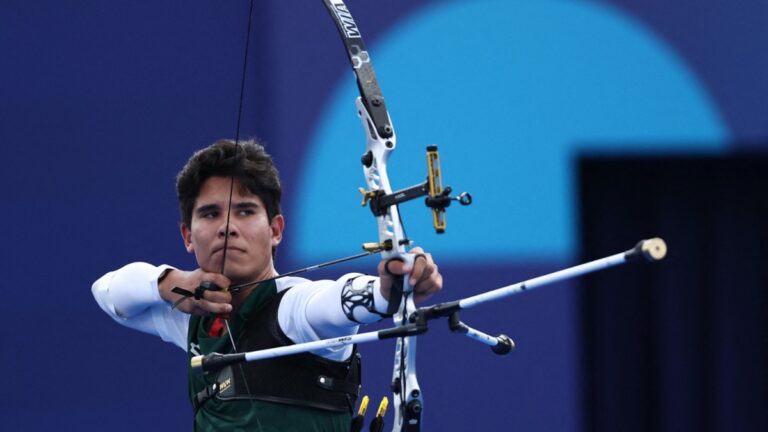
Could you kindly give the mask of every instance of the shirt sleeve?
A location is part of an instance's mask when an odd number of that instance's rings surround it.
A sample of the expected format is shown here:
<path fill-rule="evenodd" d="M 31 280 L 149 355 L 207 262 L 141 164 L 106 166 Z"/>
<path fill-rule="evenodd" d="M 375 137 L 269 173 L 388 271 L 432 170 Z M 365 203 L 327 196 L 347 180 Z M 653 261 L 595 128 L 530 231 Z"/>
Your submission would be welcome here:
<path fill-rule="evenodd" d="M 283 332 L 295 343 L 301 343 L 354 334 L 358 331 L 359 323 L 372 323 L 381 320 L 380 315 L 365 311 L 355 310 L 356 322 L 349 319 L 342 309 L 342 291 L 348 280 L 352 279 L 355 285 L 364 286 L 370 281 L 374 282 L 373 291 L 375 311 L 382 313 L 386 311 L 388 303 L 380 293 L 378 277 L 362 275 L 358 273 L 350 273 L 336 280 L 310 281 L 298 278 L 285 280 L 280 284 L 292 287 L 283 297 L 278 312 L 278 321 Z M 347 359 L 352 354 L 352 345 L 342 347 L 317 350 L 311 352 L 329 359 L 339 361 Z"/>
<path fill-rule="evenodd" d="M 114 320 L 124 326 L 161 337 L 164 341 L 172 343 L 186 351 L 189 316 L 176 309 L 171 309 L 170 305 L 161 298 L 158 289 L 158 278 L 173 267 L 165 265 L 157 266 L 141 262 L 135 262 L 127 265 L 117 270 L 105 274 L 92 285 L 92 293 L 100 308 Z"/>

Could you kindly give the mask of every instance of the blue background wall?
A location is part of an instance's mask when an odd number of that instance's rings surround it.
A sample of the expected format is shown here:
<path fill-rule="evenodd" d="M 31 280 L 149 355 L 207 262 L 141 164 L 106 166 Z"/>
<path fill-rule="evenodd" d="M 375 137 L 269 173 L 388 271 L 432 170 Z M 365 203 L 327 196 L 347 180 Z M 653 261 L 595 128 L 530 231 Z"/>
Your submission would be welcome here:
<path fill-rule="evenodd" d="M 0 7 L 0 174 L 4 190 L 2 273 L 6 275 L 0 311 L 6 331 L 0 361 L 6 376 L 0 406 L 3 422 L 18 430 L 160 428 L 189 429 L 191 412 L 186 400 L 185 357 L 178 349 L 113 324 L 90 298 L 90 284 L 103 273 L 135 260 L 194 267 L 178 236 L 173 176 L 193 151 L 235 133 L 248 4 L 241 0 L 228 2 L 4 2 Z M 447 280 L 440 302 L 487 290 L 574 263 L 579 251 L 575 178 L 575 157 L 587 153 L 721 154 L 763 150 L 768 134 L 767 4 L 761 0 L 724 1 L 409 1 L 367 2 L 350 0 L 349 5 L 366 39 L 400 140 L 389 171 L 396 188 L 421 181 L 424 145 L 440 144 L 446 182 L 475 195 L 475 206 L 450 210 L 448 232 L 440 238 L 430 232 L 428 211 L 416 205 L 404 206 L 410 237 L 435 253 Z M 368 211 L 359 207 L 356 189 L 362 182 L 357 160 L 364 142 L 354 110 L 354 82 L 338 36 L 321 2 L 256 2 L 249 57 L 242 134 L 263 139 L 282 171 L 288 228 L 277 266 L 283 271 L 353 252 L 376 233 Z M 464 314 L 466 321 L 488 331 L 509 333 L 519 345 L 513 356 L 499 358 L 437 326 L 420 343 L 419 365 L 429 430 L 509 429 L 578 431 L 582 424 L 580 321 L 575 283 L 565 283 Z M 377 399 L 388 392 L 392 345 L 365 346 L 365 392 Z M 317 275 L 328 278 L 347 270 L 374 271 L 375 259 Z"/>

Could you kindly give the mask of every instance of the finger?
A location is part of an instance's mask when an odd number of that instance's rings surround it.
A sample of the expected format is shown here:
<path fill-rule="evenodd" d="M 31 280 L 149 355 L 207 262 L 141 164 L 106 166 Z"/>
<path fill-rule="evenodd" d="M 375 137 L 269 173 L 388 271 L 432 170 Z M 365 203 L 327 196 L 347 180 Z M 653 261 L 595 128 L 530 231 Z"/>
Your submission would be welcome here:
<path fill-rule="evenodd" d="M 417 293 L 433 294 L 441 289 L 442 289 L 442 275 L 440 274 L 436 265 L 433 265 L 424 271 L 422 277 L 418 280 L 414 286 L 414 291 Z"/>
<path fill-rule="evenodd" d="M 209 301 L 209 300 L 202 299 L 195 302 L 195 309 L 194 313 L 201 315 L 218 314 L 229 314 L 232 310 L 232 306 L 227 303 L 218 303 Z"/>
<path fill-rule="evenodd" d="M 442 288 L 442 277 L 438 271 L 429 276 L 431 277 L 421 281 L 418 286 L 415 287 L 415 291 L 418 293 L 423 293 L 429 295 L 431 295 L 441 290 Z"/>
<path fill-rule="evenodd" d="M 411 269 L 406 270 L 412 273 L 416 268 L 418 266 L 424 265 L 423 259 L 427 258 L 426 255 L 427 255 L 421 247 L 415 247 L 410 250 L 409 254 L 413 257 Z M 420 263 L 416 261 L 422 260 L 423 261 Z"/>
<path fill-rule="evenodd" d="M 424 252 L 423 248 L 416 246 L 411 249 L 409 253 L 416 254 L 423 254 Z"/>
<path fill-rule="evenodd" d="M 414 300 L 417 304 L 427 299 L 442 290 L 442 285 L 443 281 L 442 277 L 439 273 L 435 273 L 430 279 L 429 283 L 425 282 L 421 288 L 426 288 L 422 291 L 414 291 Z"/>
<path fill-rule="evenodd" d="M 210 273 L 206 275 L 204 279 L 209 280 L 219 286 L 223 291 L 227 291 L 231 284 L 230 279 L 222 274 L 218 273 Z"/>
<path fill-rule="evenodd" d="M 380 266 L 380 270 L 379 272 L 381 275 L 396 276 L 405 274 L 408 270 L 407 266 L 403 259 L 398 257 L 397 257 L 384 261 Z"/>
<path fill-rule="evenodd" d="M 415 286 L 427 279 L 436 272 L 436 266 L 434 263 L 430 254 L 420 253 L 415 255 L 414 260 L 413 268 L 411 269 L 409 283 L 413 286 Z"/>
<path fill-rule="evenodd" d="M 230 292 L 224 291 L 211 291 L 209 290 L 204 292 L 203 299 L 207 300 L 214 303 L 224 303 L 231 304 L 232 300 L 232 296 Z"/>

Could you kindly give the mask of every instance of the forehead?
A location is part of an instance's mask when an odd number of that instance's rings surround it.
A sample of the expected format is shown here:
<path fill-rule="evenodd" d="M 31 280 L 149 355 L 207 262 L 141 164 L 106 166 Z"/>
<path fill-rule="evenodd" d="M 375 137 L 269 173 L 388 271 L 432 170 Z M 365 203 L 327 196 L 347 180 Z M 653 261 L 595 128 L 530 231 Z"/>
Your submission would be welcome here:
<path fill-rule="evenodd" d="M 214 176 L 207 179 L 202 184 L 196 200 L 196 207 L 213 204 L 226 205 L 229 199 L 230 191 L 232 189 L 233 201 L 254 201 L 260 205 L 263 205 L 262 200 L 243 186 L 239 180 L 234 179 L 234 188 L 232 188 L 232 179 L 225 177 Z"/>

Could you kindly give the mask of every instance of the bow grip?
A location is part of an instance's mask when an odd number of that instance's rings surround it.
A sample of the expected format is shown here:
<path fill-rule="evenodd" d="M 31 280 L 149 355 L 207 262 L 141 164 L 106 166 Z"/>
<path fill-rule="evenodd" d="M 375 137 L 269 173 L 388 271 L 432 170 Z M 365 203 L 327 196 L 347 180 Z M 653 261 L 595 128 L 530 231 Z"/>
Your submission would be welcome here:
<path fill-rule="evenodd" d="M 413 267 L 414 259 L 412 255 L 405 254 L 395 256 L 386 261 L 384 268 L 386 273 L 392 277 L 392 283 L 390 290 L 389 300 L 386 315 L 394 315 L 399 311 L 404 295 L 411 292 L 412 288 L 408 282 L 408 278 L 410 271 Z M 391 271 L 389 267 L 391 263 L 396 261 L 402 263 L 410 270 L 404 274 L 396 274 Z"/>

